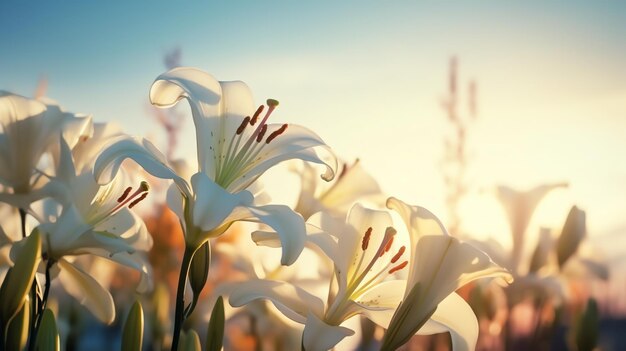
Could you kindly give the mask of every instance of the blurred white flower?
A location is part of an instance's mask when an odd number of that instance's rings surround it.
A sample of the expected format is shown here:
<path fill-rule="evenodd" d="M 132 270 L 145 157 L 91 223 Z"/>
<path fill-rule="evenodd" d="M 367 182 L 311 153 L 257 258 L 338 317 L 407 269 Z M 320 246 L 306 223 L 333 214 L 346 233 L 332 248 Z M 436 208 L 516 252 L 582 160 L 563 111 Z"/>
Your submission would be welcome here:
<path fill-rule="evenodd" d="M 541 200 L 552 190 L 563 187 L 567 187 L 567 183 L 556 183 L 552 184 L 546 184 L 538 186 L 526 191 L 519 191 L 506 186 L 498 186 L 496 190 L 497 197 L 504 209 L 508 218 L 511 230 L 513 245 L 513 249 L 509 265 L 508 266 L 514 274 L 518 273 L 519 266 L 524 249 L 525 239 L 525 233 L 535 209 Z"/>
<path fill-rule="evenodd" d="M 0 183 L 6 187 L 10 188 L 12 192 L 3 191 L 0 195 L 0 200 L 26 210 L 32 201 L 56 194 L 56 189 L 44 186 L 34 189 L 44 173 L 38 166 L 44 153 L 52 151 L 62 134 L 70 144 L 75 144 L 82 135 L 90 133 L 91 117 L 83 117 L 62 111 L 60 107 L 50 101 L 30 99 L 18 95 L 0 91 L 0 123 L 2 130 L 0 137 Z"/>
<path fill-rule="evenodd" d="M 292 169 L 301 177 L 301 190 L 294 210 L 299 213 L 306 219 L 317 212 L 323 211 L 344 218 L 348 211 L 355 202 L 369 201 L 376 203 L 384 204 L 384 197 L 376 180 L 364 170 L 358 159 L 352 164 L 343 163 L 340 171 L 332 182 L 323 182 L 314 167 L 306 163 L 302 163 L 300 167 Z"/>

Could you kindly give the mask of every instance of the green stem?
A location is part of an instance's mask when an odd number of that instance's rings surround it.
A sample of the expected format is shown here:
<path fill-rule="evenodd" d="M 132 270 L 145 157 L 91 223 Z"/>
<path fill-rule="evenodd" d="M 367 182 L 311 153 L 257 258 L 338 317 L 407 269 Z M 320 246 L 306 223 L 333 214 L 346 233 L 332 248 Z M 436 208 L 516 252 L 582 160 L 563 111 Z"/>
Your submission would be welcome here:
<path fill-rule="evenodd" d="M 24 209 L 20 208 L 19 211 L 20 216 L 21 224 L 22 237 L 25 238 L 26 236 L 26 212 Z"/>
<path fill-rule="evenodd" d="M 43 297 L 41 302 L 40 311 L 37 315 L 35 322 L 31 324 L 32 330 L 31 340 L 29 344 L 29 351 L 34 351 L 35 349 L 36 341 L 44 312 L 47 306 L 47 302 L 49 294 L 51 283 L 50 270 L 54 262 L 52 259 L 48 259 L 46 266 L 45 275 L 46 280 L 44 290 Z"/>
<path fill-rule="evenodd" d="M 186 245 L 180 271 L 176 298 L 175 313 L 175 324 L 171 348 L 171 351 L 177 351 L 181 331 L 184 320 L 184 295 L 187 277 L 193 255 L 195 250 Z"/>

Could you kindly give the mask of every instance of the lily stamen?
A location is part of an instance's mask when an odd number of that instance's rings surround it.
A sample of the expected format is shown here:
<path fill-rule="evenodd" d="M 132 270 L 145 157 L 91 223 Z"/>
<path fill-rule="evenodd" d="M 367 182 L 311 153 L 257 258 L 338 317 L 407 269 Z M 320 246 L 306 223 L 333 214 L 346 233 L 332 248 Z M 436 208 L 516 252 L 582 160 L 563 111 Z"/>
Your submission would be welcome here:
<path fill-rule="evenodd" d="M 128 207 L 130 209 L 146 198 L 148 194 L 148 192 L 144 192 L 142 195 L 131 203 L 130 204 Z"/>
<path fill-rule="evenodd" d="M 268 108 L 263 118 L 249 137 L 243 146 L 239 148 L 240 142 L 248 123 L 252 126 L 256 125 L 259 117 L 264 108 L 263 104 L 259 106 L 251 118 L 247 117 L 243 120 L 229 144 L 228 151 L 222 155 L 218 163 L 216 174 L 216 180 L 222 186 L 227 187 L 232 179 L 235 179 L 241 172 L 240 168 L 256 158 L 265 144 L 260 147 L 257 147 L 262 141 L 268 129 L 267 120 L 278 105 L 278 101 L 273 99 L 267 99 Z M 272 140 L 284 132 L 286 127 L 280 129 L 272 133 L 268 139 Z M 233 147 L 234 139 L 237 139 L 234 148 Z M 252 143 L 256 140 L 257 144 Z M 276 133 L 281 129 L 280 133 Z"/>
<path fill-rule="evenodd" d="M 132 187 L 127 187 L 123 193 L 117 200 L 118 203 L 120 203 L 126 199 L 126 198 L 129 194 L 132 189 Z"/>
<path fill-rule="evenodd" d="M 362 250 L 364 251 L 367 249 L 372 232 L 372 227 L 369 227 L 366 232 L 363 238 L 362 243 Z"/>
<path fill-rule="evenodd" d="M 407 248 L 403 245 L 396 253 L 388 263 L 381 268 L 374 274 L 370 275 L 368 280 L 364 282 L 361 281 L 358 285 L 360 287 L 355 291 L 354 291 L 353 295 L 357 296 L 361 294 L 369 289 L 373 286 L 385 280 L 388 274 L 392 274 L 402 269 L 405 265 L 403 267 L 399 267 L 400 265 L 391 269 L 388 269 L 401 258 Z M 392 236 L 385 247 L 380 254 L 375 257 L 374 261 L 380 257 L 386 252 L 385 250 L 386 248 L 388 252 L 391 248 L 390 241 L 392 244 L 394 236 Z"/>
<path fill-rule="evenodd" d="M 380 254 L 380 258 L 381 257 L 390 250 L 393 243 L 394 237 L 391 237 L 390 241 L 387 243 L 384 249 Z"/>
<path fill-rule="evenodd" d="M 377 251 L 374 255 L 372 259 L 361 273 L 361 274 L 357 276 L 353 276 L 349 284 L 353 286 L 352 291 L 356 290 L 363 280 L 370 272 L 378 259 L 384 251 L 385 248 L 389 241 L 393 238 L 396 233 L 395 229 L 391 227 L 388 227 L 385 232 L 384 238 L 381 242 Z M 354 273 L 358 273 L 364 256 L 364 252 L 362 252 L 360 261 Z"/>
<path fill-rule="evenodd" d="M 406 249 L 405 245 L 404 247 L 403 245 L 396 254 L 392 257 L 391 262 L 392 264 L 397 262 L 401 257 L 405 251 Z"/>
<path fill-rule="evenodd" d="M 408 260 L 403 261 L 400 265 L 396 266 L 388 271 L 389 274 L 392 274 L 398 271 L 403 269 L 404 268 L 408 265 Z"/>
<path fill-rule="evenodd" d="M 132 189 L 131 187 L 126 188 L 122 194 L 117 200 L 118 204 L 108 211 L 96 217 L 90 222 L 94 225 L 100 222 L 113 215 L 123 208 L 126 207 L 131 208 L 144 199 L 148 195 L 149 186 L 146 181 L 142 181 L 136 191 L 129 196 Z"/>
<path fill-rule="evenodd" d="M 256 129 L 250 138 L 251 139 L 247 142 L 249 143 L 256 138 L 259 133 L 260 133 L 263 126 L 265 126 L 267 121 L 279 103 L 277 100 L 273 99 L 267 99 L 266 103 L 268 107 L 268 109 L 265 115 Z M 243 147 L 249 147 L 248 143 L 247 145 Z"/>
<path fill-rule="evenodd" d="M 269 137 L 266 140 L 266 144 L 268 144 L 277 137 L 285 132 L 288 126 L 288 124 L 283 124 L 279 129 L 271 133 Z"/>
<path fill-rule="evenodd" d="M 246 116 L 239 127 L 238 128 L 236 132 L 237 135 L 243 134 L 242 133 L 245 129 L 248 123 L 251 120 L 249 116 Z M 252 123 L 251 124 L 252 126 Z"/>
<path fill-rule="evenodd" d="M 256 138 L 257 143 L 260 143 L 264 136 L 267 130 L 267 124 L 263 124 L 259 133 Z"/>
<path fill-rule="evenodd" d="M 253 126 L 255 125 L 258 120 L 259 115 L 261 114 L 264 108 L 264 105 L 260 105 L 255 112 L 251 120 L 250 121 L 250 125 Z"/>

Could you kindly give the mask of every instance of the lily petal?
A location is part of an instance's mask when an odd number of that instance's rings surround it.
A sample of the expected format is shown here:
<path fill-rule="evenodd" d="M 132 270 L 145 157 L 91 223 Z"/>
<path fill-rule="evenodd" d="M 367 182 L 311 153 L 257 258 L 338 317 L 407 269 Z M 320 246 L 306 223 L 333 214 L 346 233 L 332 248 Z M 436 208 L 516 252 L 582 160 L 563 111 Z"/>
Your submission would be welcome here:
<path fill-rule="evenodd" d="M 249 303 L 255 300 L 264 299 L 268 299 L 287 317 L 299 323 L 305 323 L 308 315 L 323 315 L 324 311 L 324 304 L 321 299 L 294 285 L 284 282 L 257 279 L 238 283 L 232 283 L 230 291 L 229 302 L 233 307 L 240 307 Z"/>
<path fill-rule="evenodd" d="M 336 257 L 338 248 L 336 238 L 316 227 L 308 223 L 305 223 L 307 233 L 306 238 L 305 246 L 317 252 L 322 252 L 327 258 Z M 258 245 L 274 248 L 278 248 L 282 247 L 281 238 L 278 233 L 271 231 L 256 230 L 251 235 L 252 240 Z"/>
<path fill-rule="evenodd" d="M 113 300 L 109 292 L 104 289 L 101 285 L 86 273 L 73 265 L 64 259 L 60 259 L 57 263 L 60 269 L 59 278 L 67 292 L 75 298 L 95 315 L 98 319 L 107 324 L 113 323 L 115 317 L 115 309 Z"/>
<path fill-rule="evenodd" d="M 342 340 L 346 337 L 354 334 L 354 331 L 345 327 L 329 325 L 325 323 L 314 314 L 308 314 L 303 334 L 302 346 L 303 345 L 305 351 L 325 351 L 331 349 Z"/>
<path fill-rule="evenodd" d="M 470 306 L 457 293 L 452 293 L 440 303 L 431 318 L 417 333 L 419 335 L 429 335 L 444 332 L 450 332 L 451 336 L 453 350 L 458 351 L 474 351 L 478 337 L 479 327 L 478 322 L 474 313 Z"/>
<path fill-rule="evenodd" d="M 370 199 L 377 200 L 381 194 L 381 189 L 377 182 L 370 174 L 365 171 L 358 160 L 352 166 L 344 165 L 348 169 L 339 178 L 328 191 L 324 193 L 321 200 L 327 208 L 331 208 L 345 213 L 350 206 L 359 199 Z"/>
<path fill-rule="evenodd" d="M 224 136 L 232 136 L 245 116 L 253 112 L 252 96 L 247 86 L 242 82 L 219 82 L 211 75 L 198 69 L 187 67 L 177 67 L 157 77 L 150 90 L 150 100 L 155 106 L 164 108 L 172 106 L 182 99 L 187 98 L 191 108 L 197 136 L 197 151 L 199 171 L 207 173 L 214 180 L 216 176 L 216 161 L 213 157 L 217 154 L 221 155 L 224 147 Z"/>
<path fill-rule="evenodd" d="M 233 194 L 225 190 L 212 180 L 203 172 L 199 172 L 192 176 L 191 181 L 192 187 L 195 197 L 193 204 L 193 215 L 194 225 L 204 231 L 212 231 L 223 224 L 228 222 L 227 219 L 237 207 L 248 206 L 252 204 L 253 198 L 249 192 L 245 191 Z"/>
<path fill-rule="evenodd" d="M 509 282 L 513 281 L 510 273 L 493 262 L 486 254 L 467 243 L 463 243 L 451 236 L 431 236 L 423 236 L 417 244 L 416 253 L 416 260 L 413 264 L 416 268 L 414 277 L 409 277 L 407 289 L 419 282 L 422 287 L 428 287 L 421 294 L 420 300 L 426 309 L 434 309 L 440 301 L 460 287 L 472 281 L 480 278 L 495 277 L 501 278 Z"/>
<path fill-rule="evenodd" d="M 190 197 L 190 191 L 186 182 L 174 172 L 174 170 L 169 166 L 165 157 L 154 145 L 147 140 L 138 138 L 124 137 L 112 144 L 99 154 L 94 166 L 94 176 L 99 184 L 108 184 L 113 180 L 120 168 L 123 161 L 128 158 L 132 159 L 145 169 L 149 173 L 158 178 L 167 179 L 173 179 L 175 183 L 179 186 L 179 190 Z"/>
<path fill-rule="evenodd" d="M 404 291 L 406 287 L 406 281 L 402 280 L 390 280 L 384 282 L 369 290 L 359 297 L 356 302 L 362 308 L 361 313 L 374 322 L 384 328 L 388 327 L 391 320 L 396 309 L 404 297 Z"/>
<path fill-rule="evenodd" d="M 267 205 L 263 206 L 250 206 L 244 209 L 250 214 L 245 218 L 240 218 L 240 220 L 264 223 L 271 227 L 279 235 L 282 249 L 281 264 L 286 265 L 290 265 L 294 263 L 304 248 L 306 241 L 306 233 L 305 224 L 302 216 L 286 206 L 282 205 Z"/>

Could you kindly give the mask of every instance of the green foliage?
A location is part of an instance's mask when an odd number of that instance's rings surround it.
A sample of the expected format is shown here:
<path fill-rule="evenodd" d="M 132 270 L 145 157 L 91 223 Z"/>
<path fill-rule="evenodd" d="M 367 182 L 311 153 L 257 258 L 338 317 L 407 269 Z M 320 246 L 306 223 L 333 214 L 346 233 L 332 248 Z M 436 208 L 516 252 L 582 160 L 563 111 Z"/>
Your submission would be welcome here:
<path fill-rule="evenodd" d="M 6 337 L 6 350 L 23 350 L 28 340 L 28 336 L 30 323 L 30 305 L 27 300 L 18 313 L 11 321 L 9 325 Z"/>

